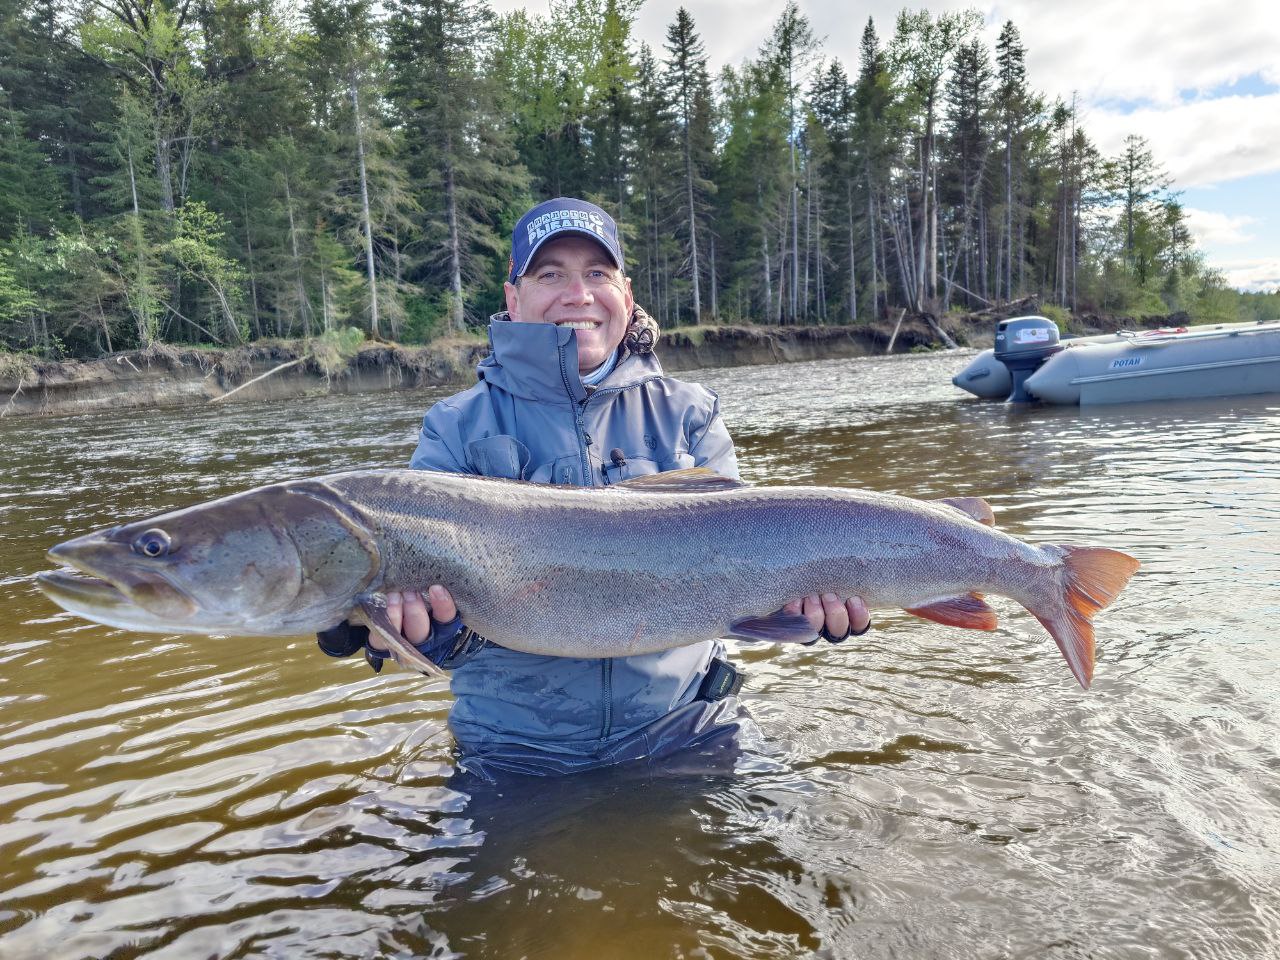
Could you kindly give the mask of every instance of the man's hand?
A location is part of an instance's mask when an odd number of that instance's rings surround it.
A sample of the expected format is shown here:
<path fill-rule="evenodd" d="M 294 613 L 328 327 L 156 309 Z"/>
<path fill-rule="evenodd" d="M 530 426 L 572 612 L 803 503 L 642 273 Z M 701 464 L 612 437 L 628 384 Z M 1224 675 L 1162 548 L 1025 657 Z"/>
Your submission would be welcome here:
<path fill-rule="evenodd" d="M 832 642 L 840 642 L 850 636 L 861 635 L 869 629 L 871 622 L 869 611 L 861 598 L 853 597 L 843 601 L 832 592 L 820 595 L 813 594 L 786 604 L 783 609 L 789 613 L 802 613 L 809 621 L 815 633 Z"/>
<path fill-rule="evenodd" d="M 385 608 L 387 623 L 382 625 L 398 632 L 424 657 L 444 669 L 452 669 L 468 660 L 489 642 L 465 627 L 451 594 L 440 585 L 433 585 L 425 596 L 418 592 L 387 592 Z M 365 659 L 375 672 L 380 672 L 386 659 L 392 655 L 382 634 L 391 635 L 387 630 L 372 630 L 362 624 L 345 621 L 317 634 L 319 648 L 330 657 L 347 657 L 363 650 Z"/>
<path fill-rule="evenodd" d="M 453 621 L 458 615 L 457 607 L 450 593 L 443 586 L 436 584 L 428 589 L 429 604 L 421 593 L 415 591 L 402 594 L 393 590 L 386 595 L 386 610 L 391 624 L 402 633 L 409 642 L 415 645 L 425 642 L 430 634 L 432 621 L 443 624 Z M 384 653 L 388 650 L 382 639 L 374 633 L 368 638 L 370 646 Z"/>

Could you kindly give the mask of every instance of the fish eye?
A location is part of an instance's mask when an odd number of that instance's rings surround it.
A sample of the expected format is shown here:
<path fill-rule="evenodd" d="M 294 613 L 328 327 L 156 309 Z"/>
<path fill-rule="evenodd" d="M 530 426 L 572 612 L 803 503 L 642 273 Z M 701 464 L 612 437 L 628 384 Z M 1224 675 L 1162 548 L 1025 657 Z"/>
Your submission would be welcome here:
<path fill-rule="evenodd" d="M 155 528 L 146 531 L 139 536 L 132 545 L 134 551 L 150 558 L 157 558 L 165 555 L 169 552 L 171 545 L 171 540 L 168 534 L 162 529 Z"/>

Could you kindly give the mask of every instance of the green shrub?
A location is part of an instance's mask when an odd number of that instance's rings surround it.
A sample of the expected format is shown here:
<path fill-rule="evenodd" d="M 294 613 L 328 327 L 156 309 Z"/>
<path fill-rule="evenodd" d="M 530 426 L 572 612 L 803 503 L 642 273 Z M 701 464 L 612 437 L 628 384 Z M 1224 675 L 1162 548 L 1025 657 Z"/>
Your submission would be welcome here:
<path fill-rule="evenodd" d="M 364 341 L 364 332 L 356 327 L 349 326 L 344 328 L 330 329 L 311 341 L 308 346 L 308 351 L 321 371 L 327 376 L 332 376 L 346 366 L 349 359 L 355 355 Z"/>
<path fill-rule="evenodd" d="M 1041 315 L 1053 321 L 1062 332 L 1070 332 L 1075 320 L 1067 309 L 1053 304 L 1043 304 L 1040 310 Z"/>

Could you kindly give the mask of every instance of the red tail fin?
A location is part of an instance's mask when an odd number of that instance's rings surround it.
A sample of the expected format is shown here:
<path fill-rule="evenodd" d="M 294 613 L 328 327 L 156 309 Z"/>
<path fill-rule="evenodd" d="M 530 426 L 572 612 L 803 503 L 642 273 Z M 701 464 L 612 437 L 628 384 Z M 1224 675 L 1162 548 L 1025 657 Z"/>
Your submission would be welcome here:
<path fill-rule="evenodd" d="M 1140 565 L 1139 561 L 1124 553 L 1106 548 L 1053 545 L 1063 552 L 1062 595 L 1054 598 L 1049 609 L 1030 610 L 1052 635 L 1081 686 L 1087 689 L 1092 679 L 1095 657 L 1092 617 L 1114 600 Z"/>

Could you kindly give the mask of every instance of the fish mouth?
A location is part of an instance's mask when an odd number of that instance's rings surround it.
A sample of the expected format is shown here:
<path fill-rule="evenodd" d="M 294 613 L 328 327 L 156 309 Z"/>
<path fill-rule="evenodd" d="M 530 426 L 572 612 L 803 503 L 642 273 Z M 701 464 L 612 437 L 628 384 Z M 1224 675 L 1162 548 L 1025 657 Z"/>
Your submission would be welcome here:
<path fill-rule="evenodd" d="M 37 584 L 46 595 L 70 612 L 107 624 L 155 630 L 178 628 L 200 610 L 199 605 L 184 591 L 170 583 L 159 572 L 138 570 L 120 562 L 119 545 L 105 539 L 87 537 L 57 545 L 48 551 L 49 558 L 72 567 L 37 574 Z M 112 568 L 109 575 L 103 567 Z"/>
<path fill-rule="evenodd" d="M 172 632 L 182 629 L 170 620 L 156 615 L 137 603 L 121 589 L 104 579 L 69 569 L 60 569 L 36 573 L 36 584 L 45 595 L 68 612 L 109 626 L 152 632 Z M 189 599 L 178 595 L 192 613 L 197 607 Z"/>
<path fill-rule="evenodd" d="M 39 572 L 35 578 L 40 589 L 52 599 L 64 606 L 71 604 L 81 607 L 90 606 L 95 608 L 110 609 L 135 606 L 127 596 L 112 584 L 102 579 L 67 569 Z"/>

